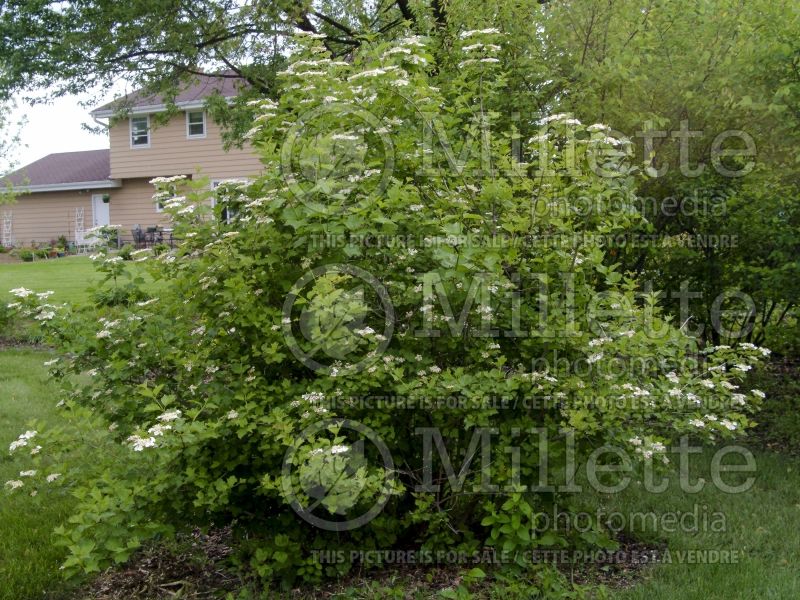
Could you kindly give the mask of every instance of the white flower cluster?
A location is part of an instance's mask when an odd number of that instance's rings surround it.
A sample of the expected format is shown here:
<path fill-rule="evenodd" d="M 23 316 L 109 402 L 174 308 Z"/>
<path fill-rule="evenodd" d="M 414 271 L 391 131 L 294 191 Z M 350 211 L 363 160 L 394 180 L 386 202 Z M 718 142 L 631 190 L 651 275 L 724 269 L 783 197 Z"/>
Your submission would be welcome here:
<path fill-rule="evenodd" d="M 634 446 L 636 452 L 642 455 L 645 459 L 649 459 L 658 454 L 662 454 L 666 452 L 666 447 L 662 442 L 644 441 L 636 435 L 635 437 L 628 439 L 629 443 Z M 662 461 L 665 463 L 669 462 L 667 456 L 662 456 Z"/>
<path fill-rule="evenodd" d="M 169 422 L 174 421 L 181 417 L 182 413 L 179 409 L 170 410 L 165 412 L 157 417 L 157 420 L 164 422 Z"/>
<path fill-rule="evenodd" d="M 148 182 L 153 185 L 164 184 L 169 184 L 178 182 L 186 179 L 186 175 L 175 175 L 177 176 L 165 177 L 157 177 Z"/>
<path fill-rule="evenodd" d="M 11 443 L 9 447 L 9 452 L 13 452 L 19 448 L 27 446 L 29 441 L 35 437 L 38 432 L 34 430 L 28 430 L 19 436 L 18 439 Z"/>
<path fill-rule="evenodd" d="M 25 298 L 34 294 L 36 292 L 23 287 L 10 290 L 10 293 L 15 296 L 21 298 Z"/>
<path fill-rule="evenodd" d="M 332 445 L 327 451 L 329 453 L 332 455 L 336 455 L 345 453 L 350 449 L 348 446 L 342 445 Z M 309 453 L 311 456 L 315 456 L 323 454 L 326 452 L 323 448 L 315 448 Z"/>
<path fill-rule="evenodd" d="M 491 55 L 501 50 L 500 45 L 489 43 L 475 42 L 463 47 L 462 51 L 466 53 L 469 58 L 464 60 L 459 63 L 459 68 L 475 64 L 498 64 L 500 60 Z M 486 35 L 499 34 L 500 32 L 495 29 L 485 29 L 483 30 L 474 30 L 465 32 L 461 34 L 461 39 L 467 39 L 479 35 Z"/>
<path fill-rule="evenodd" d="M 493 28 L 486 28 L 488 29 L 473 30 L 469 30 L 461 33 L 459 37 L 462 39 L 473 37 L 477 35 L 492 35 L 501 34 L 500 30 Z"/>
<path fill-rule="evenodd" d="M 155 437 L 143 437 L 136 435 L 132 435 L 127 438 L 127 441 L 131 443 L 134 451 L 140 452 L 147 448 L 151 448 L 156 446 L 156 442 Z"/>

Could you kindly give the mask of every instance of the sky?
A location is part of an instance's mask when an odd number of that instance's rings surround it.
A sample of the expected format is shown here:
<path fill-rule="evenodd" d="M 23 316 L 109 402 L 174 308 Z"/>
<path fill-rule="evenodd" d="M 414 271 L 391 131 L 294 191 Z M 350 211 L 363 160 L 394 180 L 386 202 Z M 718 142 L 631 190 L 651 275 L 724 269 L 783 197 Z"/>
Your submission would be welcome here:
<path fill-rule="evenodd" d="M 89 109 L 82 107 L 79 102 L 86 97 L 76 96 L 66 96 L 55 100 L 48 104 L 39 104 L 32 107 L 20 100 L 12 115 L 12 122 L 22 117 L 28 119 L 20 131 L 21 143 L 14 154 L 15 167 L 24 166 L 51 153 L 60 152 L 108 148 L 108 134 L 94 134 L 81 128 L 81 123 L 96 125 L 89 114 Z"/>

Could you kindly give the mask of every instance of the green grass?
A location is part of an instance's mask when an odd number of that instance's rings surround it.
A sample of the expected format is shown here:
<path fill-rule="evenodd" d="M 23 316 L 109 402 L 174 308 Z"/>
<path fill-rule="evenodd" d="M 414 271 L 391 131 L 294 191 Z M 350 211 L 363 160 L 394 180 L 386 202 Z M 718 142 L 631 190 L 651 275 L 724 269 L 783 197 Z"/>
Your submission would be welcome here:
<path fill-rule="evenodd" d="M 676 477 L 672 476 L 667 491 L 660 494 L 648 493 L 640 486 L 633 485 L 622 494 L 605 498 L 606 510 L 617 510 L 626 515 L 632 512 L 652 512 L 658 514 L 692 512 L 697 505 L 699 516 L 708 515 L 710 521 L 715 512 L 724 515 L 724 531 L 716 532 L 709 527 L 700 527 L 698 532 L 666 532 L 663 527 L 636 532 L 638 537 L 666 543 L 674 559 L 672 563 L 654 566 L 645 571 L 645 581 L 628 590 L 615 592 L 612 597 L 619 600 L 785 600 L 800 598 L 800 511 L 800 461 L 774 454 L 754 451 L 756 462 L 755 483 L 749 491 L 735 494 L 724 493 L 711 484 L 711 460 L 714 450 L 707 450 L 691 457 L 692 481 L 701 476 L 709 482 L 699 494 L 688 494 L 681 491 Z M 739 551 L 743 554 L 737 564 L 681 563 L 677 558 L 677 551 L 713 549 Z M 724 481 L 743 481 L 747 475 L 738 473 L 724 473 Z"/>
<path fill-rule="evenodd" d="M 63 551 L 52 545 L 52 529 L 65 520 L 74 504 L 72 498 L 66 495 L 42 494 L 32 498 L 23 488 L 10 493 L 3 489 L 0 493 L 0 590 L 0 600 L 22 600 L 43 597 L 43 592 L 48 591 L 48 598 L 64 597 L 67 586 L 60 576 L 58 567 L 63 559 Z M 0 481 L 0 485 L 11 479 L 18 479 L 20 470 L 30 468 L 30 456 L 22 450 L 10 456 L 7 445 L 20 434 L 32 420 L 51 423 L 56 420 L 55 405 L 58 401 L 57 390 L 42 363 L 51 356 L 48 352 L 29 350 L 6 350 L 0 353 Z"/>
<path fill-rule="evenodd" d="M 55 303 L 68 302 L 75 303 L 85 301 L 88 297 L 86 290 L 88 286 L 99 281 L 99 276 L 95 271 L 93 262 L 87 256 L 75 256 L 55 259 L 9 264 L 0 264 L 0 299 L 6 300 L 12 298 L 8 290 L 20 287 L 26 287 L 38 292 L 52 290 L 56 292 L 50 300 Z"/>
<path fill-rule="evenodd" d="M 8 301 L 14 297 L 8 291 L 18 287 L 25 287 L 38 292 L 50 290 L 56 292 L 49 301 L 56 304 L 66 302 L 81 303 L 90 299 L 86 288 L 99 282 L 101 277 L 95 270 L 94 263 L 86 256 L 73 256 L 55 259 L 7 264 L 0 264 L 0 301 Z M 151 280 L 138 263 L 128 263 L 133 271 L 140 270 L 147 280 Z"/>

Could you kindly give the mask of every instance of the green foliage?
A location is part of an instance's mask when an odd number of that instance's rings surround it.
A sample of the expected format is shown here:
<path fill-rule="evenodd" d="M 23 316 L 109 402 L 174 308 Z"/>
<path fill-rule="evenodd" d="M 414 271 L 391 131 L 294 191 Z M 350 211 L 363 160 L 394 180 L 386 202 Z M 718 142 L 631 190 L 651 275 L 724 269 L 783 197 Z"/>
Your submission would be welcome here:
<path fill-rule="evenodd" d="M 257 100 L 255 126 L 248 134 L 263 158 L 265 173 L 254 182 L 226 182 L 216 187 L 213 213 L 205 183 L 177 177 L 155 180 L 182 246 L 147 258 L 155 275 L 167 283 L 156 298 L 113 306 L 99 317 L 46 306 L 29 290 L 16 290 L 18 311 L 38 321 L 66 356 L 59 369 L 73 404 L 113 422 L 111 435 L 130 458 L 100 474 L 67 474 L 82 503 L 59 535 L 70 551 L 69 570 L 96 571 L 124 558 L 145 539 L 183 528 L 235 521 L 251 535 L 250 568 L 282 586 L 340 575 L 352 567 L 350 559 L 325 566 L 313 552 L 379 549 L 410 545 L 428 551 L 479 552 L 487 546 L 511 555 L 535 549 L 610 544 L 600 525 L 588 536 L 536 531 L 537 516 L 560 498 L 559 493 L 523 491 L 540 476 L 538 437 L 519 435 L 537 426 L 549 434 L 549 457 L 564 457 L 568 445 L 561 429 L 574 430 L 578 461 L 603 443 L 622 445 L 641 461 L 665 461 L 665 447 L 685 433 L 729 440 L 749 426 L 761 394 L 734 394 L 735 385 L 768 351 L 714 347 L 699 355 L 695 342 L 673 327 L 647 292 L 609 260 L 596 236 L 624 233 L 642 224 L 632 194 L 639 173 L 626 162 L 625 143 L 560 114 L 544 120 L 541 136 L 524 146 L 524 162 L 513 161 L 506 150 L 516 134 L 499 127 L 484 136 L 486 124 L 500 125 L 508 74 L 495 57 L 509 40 L 491 30 L 465 33 L 452 53 L 462 58 L 455 71 L 430 75 L 432 52 L 421 37 L 368 46 L 349 62 L 331 60 L 315 36 L 298 36 L 279 102 Z M 455 465 L 468 464 L 452 477 L 428 466 L 419 428 L 435 428 Z M 520 558 L 503 568 L 511 576 L 533 575 L 542 589 L 564 589 L 557 573 L 532 567 Z M 313 526 L 299 507 L 316 505 L 319 514 L 338 523 L 380 509 L 353 530 Z M 97 255 L 98 269 L 115 287 L 130 276 L 123 259 Z M 479 469 L 476 454 L 483 428 L 490 428 L 495 448 L 519 447 L 519 457 L 499 451 Z M 574 209 L 585 195 L 600 199 L 598 209 L 587 216 Z M 403 399 L 374 409 L 357 402 L 364 397 Z M 435 302 L 443 291 L 451 308 L 466 307 L 459 319 Z M 569 367 L 536 365 L 552 353 L 565 358 Z M 420 131 L 434 132 L 437 143 L 420 144 Z M 449 150 L 438 141 L 478 140 Z M 366 430 L 379 439 L 372 449 L 359 436 Z M 524 335 L 492 335 L 490 328 L 514 332 L 522 324 Z M 571 479 L 564 469 L 555 468 L 557 482 Z M 533 410 L 524 400 L 547 399 Z M 404 244 L 362 243 L 375 238 Z M 458 408 L 440 402 L 457 398 Z"/>
<path fill-rule="evenodd" d="M 133 259 L 132 253 L 134 249 L 133 245 L 129 244 L 126 244 L 120 248 L 117 255 L 121 257 L 123 260 L 128 261 Z"/>

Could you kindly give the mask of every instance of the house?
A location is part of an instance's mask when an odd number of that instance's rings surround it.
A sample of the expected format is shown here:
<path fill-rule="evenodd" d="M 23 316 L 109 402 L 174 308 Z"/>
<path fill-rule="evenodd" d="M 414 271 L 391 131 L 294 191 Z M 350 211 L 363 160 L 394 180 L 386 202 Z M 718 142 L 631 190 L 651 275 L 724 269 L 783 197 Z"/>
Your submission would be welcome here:
<path fill-rule="evenodd" d="M 204 109 L 204 100 L 216 92 L 227 98 L 235 97 L 242 81 L 236 78 L 204 76 L 182 90 L 173 101 L 180 111 L 164 124 L 155 125 L 154 114 L 168 110 L 162 99 L 137 92 L 91 111 L 93 119 L 109 119 L 109 149 L 51 154 L 8 175 L 0 182 L 18 194 L 14 203 L 0 206 L 2 213 L 1 242 L 5 247 L 47 243 L 64 235 L 69 241 L 81 243 L 85 230 L 102 225 L 120 225 L 123 238 L 129 238 L 134 227 L 168 226 L 168 215 L 162 213 L 152 199 L 155 188 L 148 182 L 155 177 L 180 175 L 209 177 L 212 185 L 220 179 L 251 178 L 260 172 L 262 166 L 250 147 L 224 150 L 220 128 Z M 113 120 L 121 108 L 128 116 Z"/>

